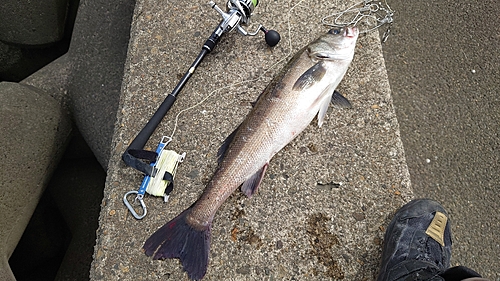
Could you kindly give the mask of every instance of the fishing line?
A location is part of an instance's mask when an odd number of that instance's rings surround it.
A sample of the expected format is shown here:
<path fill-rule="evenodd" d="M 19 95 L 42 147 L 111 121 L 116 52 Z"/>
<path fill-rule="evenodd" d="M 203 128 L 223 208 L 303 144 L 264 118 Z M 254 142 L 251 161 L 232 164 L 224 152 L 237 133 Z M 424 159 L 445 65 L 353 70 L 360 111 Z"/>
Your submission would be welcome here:
<path fill-rule="evenodd" d="M 338 27 L 353 26 L 364 25 L 368 26 L 365 30 L 361 29 L 359 33 L 367 33 L 377 29 L 386 24 L 389 25 L 382 37 L 382 43 L 385 43 L 390 33 L 390 28 L 393 21 L 393 16 L 395 12 L 388 4 L 386 0 L 384 0 L 384 3 L 370 0 L 364 0 L 351 6 L 343 11 L 326 16 L 322 20 L 323 25 L 333 27 Z"/>
<path fill-rule="evenodd" d="M 199 53 L 189 68 L 184 74 L 170 94 L 168 94 L 152 116 L 128 146 L 121 158 L 127 165 L 145 174 L 138 191 L 134 190 L 125 193 L 122 201 L 136 219 L 142 219 L 147 214 L 147 209 L 143 199 L 145 193 L 156 195 L 163 193 L 166 201 L 173 186 L 173 179 L 177 165 L 184 159 L 184 154 L 178 154 L 174 151 L 166 150 L 165 147 L 173 138 L 164 136 L 158 145 L 156 151 L 145 150 L 144 147 L 164 117 L 171 108 L 181 91 L 202 61 L 216 46 L 224 34 L 235 30 L 243 36 L 256 36 L 261 30 L 265 35 L 265 40 L 268 46 L 273 47 L 281 40 L 279 33 L 274 30 L 267 30 L 261 23 L 255 31 L 247 31 L 244 26 L 248 24 L 253 11 L 258 4 L 258 0 L 228 0 L 226 12 L 222 10 L 214 1 L 209 1 L 209 6 L 223 18 L 203 45 Z M 134 203 L 139 202 L 142 210 L 142 214 L 137 213 L 127 196 L 135 193 Z M 163 169 L 164 165 L 170 168 Z M 215 90 L 209 97 L 216 92 Z M 175 121 L 178 122 L 178 116 Z"/>
<path fill-rule="evenodd" d="M 388 28 L 385 32 L 382 38 L 382 44 L 386 41 L 390 32 L 390 26 L 393 21 L 394 10 L 388 5 L 386 0 L 384 0 L 384 4 L 381 2 L 374 2 L 371 0 L 364 0 L 351 6 L 343 11 L 323 17 L 321 21 L 324 26 L 335 27 L 357 26 L 359 24 L 370 19 L 374 20 L 377 23 L 373 27 L 360 31 L 360 33 L 367 33 L 377 29 L 385 24 L 389 24 Z M 209 93 L 204 99 L 194 105 L 182 110 L 175 116 L 174 127 L 170 136 L 173 139 L 178 126 L 178 121 L 181 114 L 197 107 L 204 103 L 216 93 L 223 90 L 260 80 L 264 75 L 289 58 L 293 51 L 292 42 L 291 22 L 290 19 L 292 11 L 297 7 L 298 7 L 306 0 L 301 0 L 292 6 L 292 0 L 288 2 L 289 9 L 287 13 L 288 41 L 288 52 L 286 52 L 284 57 L 272 65 L 261 74 L 258 77 L 218 88 Z M 351 15 L 350 20 L 344 21 L 340 19 L 347 15 Z M 328 19 L 332 18 L 335 17 L 332 24 Z"/>
<path fill-rule="evenodd" d="M 248 83 L 255 82 L 262 78 L 266 74 L 272 70 L 277 66 L 288 59 L 292 53 L 293 49 L 292 46 L 292 42 L 291 27 L 290 20 L 291 12 L 305 0 L 300 0 L 288 10 L 287 16 L 288 34 L 288 50 L 285 54 L 284 57 L 273 64 L 261 74 L 255 78 L 238 82 L 225 86 L 218 88 L 209 93 L 207 96 L 197 103 L 193 105 L 182 110 L 176 115 L 174 123 L 174 127 L 170 136 L 172 140 L 178 127 L 178 122 L 180 115 L 187 111 L 191 110 L 201 105 L 214 95 L 216 93 L 223 90 L 242 85 Z M 292 0 L 287 3 L 290 8 Z"/>
<path fill-rule="evenodd" d="M 122 156 L 123 161 L 128 165 L 144 173 L 145 176 L 138 191 L 133 190 L 126 193 L 123 198 L 124 203 L 136 219 L 141 219 L 148 213 L 143 200 L 145 192 L 157 196 L 163 196 L 166 202 L 173 187 L 173 179 L 178 164 L 184 160 L 185 154 L 178 154 L 174 151 L 165 149 L 166 145 L 173 139 L 177 130 L 180 116 L 184 113 L 200 106 L 218 92 L 249 83 L 258 81 L 265 75 L 288 59 L 292 54 L 293 49 L 292 42 L 292 31 L 291 16 L 293 11 L 306 0 L 301 0 L 292 6 L 292 0 L 288 2 L 287 22 L 288 32 L 288 50 L 285 49 L 283 57 L 268 68 L 255 78 L 242 81 L 218 88 L 212 91 L 196 104 L 181 110 L 176 115 L 173 128 L 170 137 L 163 137 L 155 152 L 144 150 L 143 147 L 174 102 L 178 94 L 207 53 L 211 52 L 223 34 L 237 28 L 239 33 L 245 36 L 255 36 L 260 30 L 265 33 L 266 43 L 273 48 L 279 41 L 280 37 L 276 31 L 265 29 L 261 24 L 255 32 L 247 32 L 240 24 L 248 23 L 251 14 L 258 2 L 257 0 L 228 0 L 228 13 L 221 10 L 213 1 L 209 2 L 210 6 L 222 16 L 223 20 L 205 43 L 200 53 L 174 89 L 165 99 L 153 116 L 134 139 Z M 344 11 L 324 17 L 321 21 L 323 25 L 333 27 L 342 27 L 359 24 L 366 18 L 370 18 L 378 22 L 376 26 L 362 32 L 372 31 L 386 23 L 392 23 L 393 10 L 385 3 L 385 7 L 380 2 L 374 3 L 370 0 L 363 0 Z M 126 197 L 132 194 L 136 195 L 134 202 L 139 201 L 143 212 L 142 214 L 137 213 Z M 346 22 L 340 20 L 343 16 L 352 12 L 355 16 Z M 389 27 L 383 37 L 384 43 L 390 31 Z M 150 160 L 149 166 L 140 159 Z M 327 19 L 335 17 L 333 23 L 329 23 Z M 386 12 L 383 18 L 379 11 Z"/>

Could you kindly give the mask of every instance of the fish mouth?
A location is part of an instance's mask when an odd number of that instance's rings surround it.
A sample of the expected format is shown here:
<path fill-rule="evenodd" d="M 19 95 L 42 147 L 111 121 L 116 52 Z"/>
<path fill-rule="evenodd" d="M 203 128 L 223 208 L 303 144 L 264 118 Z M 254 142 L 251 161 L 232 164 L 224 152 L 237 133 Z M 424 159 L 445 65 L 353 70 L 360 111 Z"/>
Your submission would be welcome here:
<path fill-rule="evenodd" d="M 344 36 L 347 37 L 351 38 L 356 37 L 358 36 L 359 32 L 358 28 L 354 26 L 350 27 L 346 27 L 344 32 Z"/>

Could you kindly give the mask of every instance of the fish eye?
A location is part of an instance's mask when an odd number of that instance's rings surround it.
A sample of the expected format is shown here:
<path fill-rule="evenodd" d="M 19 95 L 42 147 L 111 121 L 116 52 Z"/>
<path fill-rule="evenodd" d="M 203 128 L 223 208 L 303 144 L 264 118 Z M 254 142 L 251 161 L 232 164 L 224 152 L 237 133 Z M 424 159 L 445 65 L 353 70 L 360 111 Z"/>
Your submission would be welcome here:
<path fill-rule="evenodd" d="M 331 29 L 328 33 L 336 35 L 336 34 L 340 34 L 341 32 L 341 30 L 337 28 L 338 29 Z"/>

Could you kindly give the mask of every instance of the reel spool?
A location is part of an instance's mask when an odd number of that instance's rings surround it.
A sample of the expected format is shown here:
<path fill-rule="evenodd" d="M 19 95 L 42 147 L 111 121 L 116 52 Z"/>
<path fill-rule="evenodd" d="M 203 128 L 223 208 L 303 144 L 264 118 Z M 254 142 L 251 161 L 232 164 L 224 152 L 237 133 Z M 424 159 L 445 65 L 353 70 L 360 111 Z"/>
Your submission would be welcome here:
<path fill-rule="evenodd" d="M 220 9 L 213 1 L 209 1 L 209 5 L 221 15 L 223 19 L 219 26 L 221 30 L 219 36 L 225 32 L 229 32 L 235 28 L 236 28 L 241 35 L 248 36 L 253 36 L 257 35 L 259 31 L 263 31 L 265 34 L 265 41 L 271 48 L 278 44 L 281 38 L 278 32 L 274 30 L 266 30 L 260 23 L 258 28 L 253 32 L 247 32 L 241 25 L 248 25 L 253 11 L 258 4 L 258 0 L 229 0 L 227 3 L 227 11 L 225 12 Z"/>
<path fill-rule="evenodd" d="M 170 192 L 173 188 L 173 177 L 178 164 L 184 159 L 185 154 L 180 155 L 173 151 L 165 150 L 165 146 L 171 141 L 171 138 L 165 137 L 160 141 L 156 151 L 148 151 L 143 149 L 145 145 L 163 118 L 176 100 L 177 96 L 194 72 L 205 56 L 213 50 L 224 33 L 237 29 L 239 33 L 245 36 L 256 36 L 260 30 L 264 32 L 266 43 L 271 47 L 275 46 L 280 41 L 280 37 L 279 33 L 273 30 L 267 30 L 261 25 L 253 32 L 246 31 L 242 26 L 249 23 L 252 13 L 258 3 L 258 0 L 228 0 L 226 12 L 222 11 L 212 0 L 208 4 L 222 16 L 222 20 L 211 35 L 204 44 L 201 51 L 189 68 L 173 90 L 164 100 L 154 114 L 133 140 L 123 154 L 122 159 L 127 165 L 145 174 L 144 178 L 138 191 L 133 190 L 126 193 L 122 199 L 125 205 L 136 219 L 141 219 L 145 217 L 147 213 L 147 209 L 143 199 L 146 192 L 149 194 L 157 196 L 163 196 L 166 203 Z M 142 212 L 137 212 L 132 204 L 139 202 Z M 136 195 L 133 203 L 129 202 L 128 196 L 133 194 Z"/>

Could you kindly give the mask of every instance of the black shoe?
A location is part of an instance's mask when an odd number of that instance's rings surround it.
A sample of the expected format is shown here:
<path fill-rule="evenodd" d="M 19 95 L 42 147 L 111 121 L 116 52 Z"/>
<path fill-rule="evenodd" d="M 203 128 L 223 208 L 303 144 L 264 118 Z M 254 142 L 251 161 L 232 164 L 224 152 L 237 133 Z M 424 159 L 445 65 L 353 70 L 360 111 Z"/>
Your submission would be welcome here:
<path fill-rule="evenodd" d="M 444 280 L 439 274 L 449 268 L 451 255 L 451 248 L 452 242 L 450 224 L 445 210 L 438 202 L 427 199 L 418 199 L 410 202 L 397 211 L 394 217 L 387 228 L 384 239 L 384 245 L 382 255 L 381 269 L 377 281 L 412 280 Z"/>

